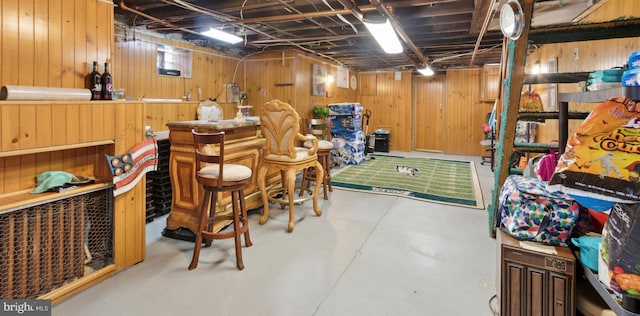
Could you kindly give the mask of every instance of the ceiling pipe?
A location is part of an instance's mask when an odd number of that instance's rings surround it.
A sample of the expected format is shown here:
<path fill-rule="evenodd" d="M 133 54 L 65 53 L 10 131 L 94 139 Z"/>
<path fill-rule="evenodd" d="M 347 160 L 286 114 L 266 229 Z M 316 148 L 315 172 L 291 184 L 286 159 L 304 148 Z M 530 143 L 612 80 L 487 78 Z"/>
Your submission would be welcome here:
<path fill-rule="evenodd" d="M 160 23 L 169 27 L 173 29 L 197 35 L 202 36 L 200 33 L 189 29 L 180 27 L 164 20 L 160 19 L 137 10 L 129 7 L 124 3 L 124 0 L 120 0 L 119 7 L 122 9 L 130 12 L 144 17 L 150 20 Z M 332 57 L 327 55 L 318 53 L 303 46 L 299 44 L 291 42 L 284 41 L 291 45 L 300 48 L 301 50 L 309 52 L 315 54 L 333 61 L 339 64 L 339 61 Z M 274 38 L 273 36 L 266 34 L 264 35 Z"/>
<path fill-rule="evenodd" d="M 194 34 L 198 35 L 202 35 L 198 32 L 196 32 L 189 29 L 183 28 L 180 27 L 171 23 L 155 17 L 129 7 L 124 3 L 124 0 L 120 0 L 118 6 L 122 9 L 130 12 L 144 17 L 150 20 L 160 23 L 173 29 L 174 29 Z"/>
<path fill-rule="evenodd" d="M 359 33 L 358 29 L 341 14 L 338 14 L 337 16 L 339 20 L 340 20 L 344 23 L 348 24 L 357 35 Z M 328 0 L 323 0 L 323 2 L 331 11 L 335 11 L 335 9 L 326 1 Z"/>
<path fill-rule="evenodd" d="M 469 65 L 473 66 L 474 61 L 475 57 L 478 52 L 480 44 L 482 40 L 488 29 L 491 20 L 497 9 L 501 7 L 501 3 L 506 2 L 503 0 L 498 0 L 497 7 L 495 0 L 484 0 L 486 1 L 490 1 L 492 2 L 491 6 L 487 10 L 483 24 L 475 44 L 474 49 L 472 53 Z"/>

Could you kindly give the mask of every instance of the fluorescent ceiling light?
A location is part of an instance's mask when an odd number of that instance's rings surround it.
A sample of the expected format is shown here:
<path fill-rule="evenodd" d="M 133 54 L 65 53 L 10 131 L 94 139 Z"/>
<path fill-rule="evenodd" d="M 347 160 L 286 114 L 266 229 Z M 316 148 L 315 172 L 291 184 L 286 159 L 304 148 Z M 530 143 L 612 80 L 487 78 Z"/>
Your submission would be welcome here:
<path fill-rule="evenodd" d="M 205 31 L 201 32 L 201 34 L 209 37 L 229 43 L 234 44 L 241 42 L 242 42 L 242 38 L 237 36 L 217 29 L 211 28 L 207 31 Z"/>
<path fill-rule="evenodd" d="M 363 22 L 369 31 L 377 41 L 384 51 L 388 54 L 395 54 L 403 52 L 403 48 L 395 31 L 391 25 L 388 19 L 380 15 L 378 15 L 370 19 L 368 16 L 363 17 Z"/>
<path fill-rule="evenodd" d="M 416 69 L 418 72 L 425 76 L 430 76 L 434 75 L 434 71 L 428 66 L 424 66 L 426 67 Z"/>

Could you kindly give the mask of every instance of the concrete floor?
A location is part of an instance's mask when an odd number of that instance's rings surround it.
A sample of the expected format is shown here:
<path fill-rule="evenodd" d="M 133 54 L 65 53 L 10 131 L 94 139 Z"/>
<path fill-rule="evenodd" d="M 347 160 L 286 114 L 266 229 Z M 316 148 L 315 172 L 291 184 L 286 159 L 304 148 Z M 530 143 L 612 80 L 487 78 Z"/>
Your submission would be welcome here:
<path fill-rule="evenodd" d="M 202 249 L 198 269 L 187 271 L 194 243 L 162 237 L 160 233 L 164 226 L 164 218 L 159 218 L 147 225 L 147 258 L 143 261 L 53 307 L 53 315 L 106 315 L 191 315 L 270 316 L 403 315 L 491 315 L 490 300 L 496 291 L 496 241 L 488 234 L 487 211 L 418 201 L 395 196 L 370 194 L 334 189 L 328 201 L 320 199 L 323 216 L 315 217 L 310 201 L 296 207 L 297 222 L 293 233 L 286 233 L 288 212 L 277 207 L 272 207 L 269 221 L 263 225 L 258 224 L 259 211 L 252 211 L 249 219 L 253 247 L 243 248 L 245 270 L 237 271 L 232 239 L 214 241 L 214 246 Z M 482 187 L 485 206 L 491 203 L 494 176 L 489 167 L 480 165 L 480 157 L 452 156 L 424 153 L 410 153 L 414 155 L 474 161 Z"/>

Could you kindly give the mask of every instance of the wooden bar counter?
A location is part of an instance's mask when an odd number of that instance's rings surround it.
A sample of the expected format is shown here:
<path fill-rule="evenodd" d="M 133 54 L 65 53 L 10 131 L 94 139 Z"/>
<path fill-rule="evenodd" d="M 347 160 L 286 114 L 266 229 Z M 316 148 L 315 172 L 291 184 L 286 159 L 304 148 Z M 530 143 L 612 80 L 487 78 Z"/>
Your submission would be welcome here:
<path fill-rule="evenodd" d="M 170 157 L 169 167 L 172 190 L 172 198 L 171 209 L 167 219 L 167 223 L 164 235 L 189 240 L 197 229 L 199 217 L 198 204 L 204 192 L 195 179 L 196 169 L 192 129 L 202 132 L 225 131 L 225 162 L 246 165 L 254 171 L 251 180 L 246 186 L 244 192 L 247 211 L 262 206 L 262 201 L 257 183 L 257 174 L 265 142 L 264 138 L 259 136 L 259 121 L 236 122 L 232 120 L 228 120 L 213 122 L 197 121 L 187 121 L 169 122 Z M 230 195 L 223 195 L 219 200 L 217 211 L 221 214 L 231 214 Z M 231 222 L 215 222 L 214 228 L 217 232 Z M 277 174 L 268 177 L 268 185 L 272 184 L 277 181 Z M 190 230 L 190 234 L 186 235 L 182 228 Z"/>

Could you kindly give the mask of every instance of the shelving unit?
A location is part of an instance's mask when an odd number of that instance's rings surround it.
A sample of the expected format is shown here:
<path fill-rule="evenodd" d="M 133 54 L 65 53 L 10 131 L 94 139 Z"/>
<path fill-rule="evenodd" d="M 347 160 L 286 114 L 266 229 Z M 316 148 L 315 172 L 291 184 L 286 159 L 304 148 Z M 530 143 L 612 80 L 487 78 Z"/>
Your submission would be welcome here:
<path fill-rule="evenodd" d="M 605 287 L 599 280 L 597 274 L 593 273 L 590 269 L 583 265 L 584 275 L 586 278 L 596 291 L 603 299 L 608 306 L 619 316 L 640 316 L 640 314 L 631 312 L 622 308 L 620 304 L 613 294 L 608 291 Z"/>
<path fill-rule="evenodd" d="M 557 147 L 560 152 L 564 150 L 568 136 L 568 120 L 573 119 L 580 119 L 586 117 L 586 113 L 572 113 L 568 111 L 568 103 L 573 102 L 601 102 L 612 96 L 623 96 L 622 91 L 614 89 L 592 92 L 558 94 L 559 112 L 527 113 L 519 113 L 518 108 L 520 97 L 524 84 L 543 83 L 564 83 L 585 81 L 584 74 L 550 74 L 531 76 L 525 75 L 524 70 L 529 44 L 541 45 L 545 44 L 631 37 L 640 37 L 640 19 L 637 18 L 598 23 L 557 25 L 531 28 L 534 0 L 519 0 L 524 16 L 523 22 L 524 28 L 520 37 L 516 40 L 508 40 L 507 56 L 503 63 L 506 67 L 504 72 L 503 93 L 501 100 L 502 107 L 500 111 L 499 137 L 496 152 L 497 161 L 495 175 L 495 184 L 491 203 L 488 208 L 490 234 L 495 237 L 500 218 L 497 213 L 498 198 L 501 186 L 512 172 L 516 171 L 511 168 L 511 155 L 518 150 L 533 152 L 543 147 L 545 152 L 549 149 L 548 144 L 538 145 L 525 145 L 518 143 L 514 143 L 517 122 L 524 119 L 531 120 L 559 119 L 559 143 Z M 619 315 L 633 315 L 624 313 L 603 286 L 587 271 L 587 277 L 596 290 Z"/>
<path fill-rule="evenodd" d="M 142 139 L 144 105 L 139 102 L 111 101 L 0 101 L 0 164 L 4 166 L 0 171 L 0 217 L 0 228 L 4 233 L 0 239 L 0 248 L 9 251 L 0 261 L 0 293 L 3 298 L 31 298 L 50 299 L 54 304 L 113 275 L 118 271 L 141 261 L 144 257 L 144 233 L 139 228 L 144 219 L 139 216 L 143 201 L 143 184 L 120 196 L 114 197 L 112 179 L 105 156 L 127 151 Z M 36 179 L 43 171 L 63 171 L 96 180 L 94 184 L 89 184 L 58 192 L 30 193 L 37 183 Z"/>
<path fill-rule="evenodd" d="M 500 112 L 499 137 L 496 147 L 496 155 L 495 186 L 493 192 L 492 203 L 488 206 L 490 233 L 494 238 L 498 222 L 497 210 L 498 194 L 501 186 L 509 175 L 516 171 L 511 169 L 511 155 L 518 150 L 533 152 L 543 150 L 547 152 L 549 144 L 537 145 L 526 145 L 514 142 L 517 122 L 522 119 L 537 120 L 544 120 L 558 117 L 559 125 L 559 143 L 557 147 L 559 151 L 563 151 L 565 146 L 568 132 L 567 122 L 571 119 L 578 119 L 586 117 L 586 113 L 572 113 L 568 111 L 568 102 L 595 102 L 590 100 L 602 99 L 603 95 L 610 95 L 615 89 L 593 92 L 558 94 L 559 112 L 519 113 L 518 108 L 520 97 L 524 84 L 543 83 L 563 83 L 578 82 L 587 79 L 585 73 L 568 73 L 529 75 L 525 75 L 524 68 L 529 44 L 544 44 L 630 37 L 640 37 L 640 19 L 619 20 L 599 23 L 545 26 L 532 29 L 530 26 L 534 0 L 520 0 L 524 15 L 524 29 L 521 36 L 516 40 L 508 40 L 508 45 L 506 65 L 506 73 Z"/>
<path fill-rule="evenodd" d="M 158 149 L 158 164 L 157 171 L 151 172 L 147 176 L 148 181 L 147 188 L 148 192 L 147 199 L 147 222 L 151 221 L 156 218 L 169 213 L 171 208 L 172 195 L 172 191 L 170 179 L 169 165 L 170 151 L 170 143 L 167 137 L 162 139 L 157 139 Z"/>
<path fill-rule="evenodd" d="M 531 143 L 514 141 L 511 154 L 509 161 L 513 161 L 512 157 L 518 153 L 523 154 L 527 154 L 536 153 L 540 154 L 547 153 L 552 149 L 556 152 L 563 153 L 568 135 L 568 120 L 582 120 L 588 116 L 589 112 L 569 112 L 569 98 L 563 94 L 558 95 L 559 107 L 559 111 L 531 112 L 517 112 L 516 121 L 538 122 L 542 123 L 548 120 L 558 120 L 559 124 L 558 133 L 558 142 L 550 143 Z M 529 84 L 558 83 L 576 83 L 588 80 L 588 73 L 550 73 L 544 74 L 529 75 L 525 77 L 524 83 Z M 509 167 L 508 175 L 515 174 L 522 174 L 523 170 L 519 168 Z"/>

